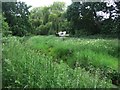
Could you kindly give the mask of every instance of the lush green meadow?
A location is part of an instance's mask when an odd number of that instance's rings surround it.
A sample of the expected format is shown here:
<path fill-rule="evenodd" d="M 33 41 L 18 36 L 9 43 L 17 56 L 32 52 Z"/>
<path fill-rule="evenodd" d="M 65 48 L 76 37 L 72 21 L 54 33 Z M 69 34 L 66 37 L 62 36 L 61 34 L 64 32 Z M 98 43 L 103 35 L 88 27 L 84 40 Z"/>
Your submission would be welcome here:
<path fill-rule="evenodd" d="M 114 88 L 118 86 L 119 86 L 120 80 L 120 75 L 118 71 L 118 62 L 120 46 L 118 44 L 119 40 L 117 39 L 103 39 L 71 38 L 67 37 L 63 39 L 63 38 L 52 36 L 44 36 L 22 37 L 15 37 L 11 36 L 13 37 L 3 37 L 2 51 L 3 53 L 2 57 L 3 73 L 3 87 L 7 87 L 11 88 L 12 87 L 33 88 L 37 87 L 38 88 Z"/>

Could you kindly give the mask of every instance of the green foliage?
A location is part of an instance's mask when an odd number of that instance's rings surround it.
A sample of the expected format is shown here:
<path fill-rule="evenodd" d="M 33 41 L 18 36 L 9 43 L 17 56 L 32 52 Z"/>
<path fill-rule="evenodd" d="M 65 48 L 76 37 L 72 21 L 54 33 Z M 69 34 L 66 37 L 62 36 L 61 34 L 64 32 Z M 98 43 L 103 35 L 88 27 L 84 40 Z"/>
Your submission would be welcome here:
<path fill-rule="evenodd" d="M 78 27 L 79 28 L 82 26 L 78 24 L 80 24 L 79 20 L 80 22 L 79 14 L 80 16 L 80 10 L 79 12 L 80 4 L 79 2 L 74 2 L 76 3 L 73 3 L 69 6 L 68 7 L 66 12 L 67 14 L 67 20 L 71 22 L 72 31 L 70 31 L 74 36 L 76 28 L 78 31 Z"/>
<path fill-rule="evenodd" d="M 13 35 L 22 36 L 24 36 L 28 34 L 27 29 L 26 31 L 27 28 L 23 25 L 14 25 L 11 29 L 13 33 Z"/>
<path fill-rule="evenodd" d="M 57 13 L 63 12 L 65 9 L 65 3 L 63 2 L 54 2 L 50 7 L 52 12 Z"/>
<path fill-rule="evenodd" d="M 118 23 L 119 19 L 114 19 L 118 17 L 119 17 L 119 2 L 116 2 L 116 6 L 110 5 L 112 6 L 107 6 L 107 3 L 109 2 L 93 2 L 95 3 L 87 2 L 75 2 L 73 3 L 69 6 L 68 7 L 66 12 L 67 14 L 67 20 L 70 21 L 72 29 L 71 31 L 70 29 L 71 34 L 76 35 L 74 36 L 82 35 L 82 34 L 87 35 L 102 34 L 109 34 L 111 33 L 115 35 L 115 34 L 119 32 L 119 29 L 117 29 L 118 25 Z M 108 18 L 104 18 L 103 16 L 97 14 L 97 12 L 98 12 L 101 11 L 110 15 L 109 16 Z M 80 32 L 84 32 L 85 33 L 80 34 L 82 33 Z M 83 30 L 85 31 L 80 31 Z"/>
<path fill-rule="evenodd" d="M 29 22 L 28 21 L 29 10 L 27 10 L 31 7 L 30 6 L 26 6 L 28 5 L 23 2 L 3 2 L 2 7 L 3 15 L 5 16 L 6 20 L 5 20 L 8 24 L 10 26 L 10 30 L 11 30 L 13 35 L 22 36 L 26 35 L 25 31 L 26 32 L 29 32 L 30 34 L 31 30 L 31 27 Z"/>
<path fill-rule="evenodd" d="M 117 71 L 118 69 L 118 59 L 119 55 L 118 50 L 119 49 L 118 40 L 93 39 L 72 39 L 65 40 L 67 39 L 66 37 L 64 41 L 62 38 L 60 39 L 56 37 L 57 38 L 53 38 L 53 36 L 47 37 L 42 37 L 42 35 L 39 39 L 39 37 L 35 37 L 31 38 L 32 39 L 28 41 L 28 45 L 30 45 L 30 48 L 36 49 L 37 50 L 46 54 L 46 55 L 53 56 L 54 60 L 52 61 L 60 62 L 61 60 L 61 59 L 66 63 L 72 68 L 75 68 L 79 66 L 88 70 L 90 70 L 91 65 L 94 69 L 97 68 L 101 69 L 101 73 L 104 76 L 108 75 L 109 72 Z M 115 76 L 113 76 L 109 78 L 113 78 Z M 104 72 L 105 74 L 105 75 L 103 74 Z M 34 43 L 31 43 L 32 42 Z"/>
<path fill-rule="evenodd" d="M 73 69 L 70 67 L 62 60 L 58 63 L 54 61 L 55 58 L 44 53 L 43 50 L 49 50 L 45 48 L 48 48 L 50 44 L 56 47 L 57 50 L 57 47 L 60 48 L 60 46 L 65 50 L 63 45 L 69 44 L 65 47 L 67 48 L 68 45 L 74 45 L 74 43 L 70 44 L 71 40 L 72 40 L 73 42 L 74 40 L 70 39 L 66 41 L 63 41 L 66 44 L 61 43 L 60 45 L 61 40 L 52 36 L 48 37 L 44 37 L 43 36 L 39 37 L 34 37 L 28 38 L 28 40 L 23 42 L 24 38 L 12 37 L 7 38 L 3 38 L 3 58 L 2 56 L 3 64 L 3 88 L 48 88 L 117 88 L 115 85 L 111 84 L 111 80 L 108 79 L 104 77 L 100 78 L 99 72 L 100 71 L 96 69 L 95 74 L 89 73 L 91 72 L 84 70 L 86 69 L 79 67 L 75 67 L 77 68 Z M 78 45 L 77 43 L 86 43 L 82 41 L 82 42 L 79 39 L 75 40 L 75 41 L 79 41 L 75 43 Z M 51 49 L 54 49 L 54 47 L 52 48 L 51 46 Z M 56 42 L 60 42 L 59 43 L 59 44 L 57 43 Z M 58 47 L 55 45 L 59 45 Z M 40 50 L 36 50 L 36 48 L 38 49 Z M 76 51 L 78 49 L 77 47 Z M 55 39 L 55 44 L 54 41 Z M 22 43 L 20 42 L 23 41 Z M 32 49 L 31 47 L 32 44 Z M 63 53 L 66 54 L 68 53 Z M 23 78 L 24 76 L 24 80 Z"/>
<path fill-rule="evenodd" d="M 82 35 L 86 36 L 90 35 L 101 34 L 107 34 L 109 35 L 110 34 L 114 36 L 118 34 L 120 30 L 120 26 L 119 24 L 120 20 L 119 16 L 120 12 L 119 2 L 115 2 L 114 4 L 116 5 L 107 6 L 108 2 L 93 2 L 95 3 L 87 2 L 74 2 L 66 8 L 64 2 L 54 2 L 52 5 L 48 6 L 34 8 L 29 12 L 30 5 L 29 7 L 28 5 L 23 2 L 4 2 L 2 6 L 3 12 L 4 17 L 6 18 L 5 21 L 6 22 L 7 22 L 13 35 L 22 36 L 28 35 L 31 34 L 40 35 L 38 34 L 45 35 L 49 35 L 54 34 L 60 31 L 65 31 L 69 32 L 70 36 L 74 36 L 79 37 Z M 98 14 L 98 12 L 109 14 L 108 18 L 106 18 L 103 16 Z M 16 28 L 20 28 L 21 29 L 16 29 Z M 11 20 L 12 18 L 12 22 Z"/>
<path fill-rule="evenodd" d="M 47 35 L 48 33 L 48 27 L 47 27 L 44 25 L 40 25 L 36 30 L 37 34 L 40 35 Z"/>
<path fill-rule="evenodd" d="M 9 32 L 9 27 L 7 22 L 5 22 L 5 18 L 1 15 L 0 16 L 0 21 L 2 24 L 2 28 L 0 28 L 1 33 L 2 31 L 2 36 L 7 36 L 11 34 L 10 30 Z"/>
<path fill-rule="evenodd" d="M 63 31 L 63 26 L 65 29 L 64 22 L 66 19 L 64 15 L 65 9 L 65 4 L 62 2 L 54 2 L 51 6 L 47 7 L 41 7 L 35 8 L 31 10 L 31 13 L 29 17 L 29 21 L 30 21 L 33 28 L 33 29 L 32 33 L 37 34 L 45 35 L 46 33 L 46 35 L 50 34 L 54 34 L 60 30 L 61 30 L 61 27 Z M 41 29 L 43 33 L 37 33 L 40 31 L 39 28 Z"/>
<path fill-rule="evenodd" d="M 116 3 L 116 7 L 118 10 L 117 11 L 117 15 L 118 15 L 116 19 L 115 18 L 116 23 L 115 24 L 117 29 L 116 30 L 116 31 L 118 35 L 119 38 L 120 28 L 120 22 L 119 24 L 120 20 L 120 1 L 117 2 L 114 3 Z"/>

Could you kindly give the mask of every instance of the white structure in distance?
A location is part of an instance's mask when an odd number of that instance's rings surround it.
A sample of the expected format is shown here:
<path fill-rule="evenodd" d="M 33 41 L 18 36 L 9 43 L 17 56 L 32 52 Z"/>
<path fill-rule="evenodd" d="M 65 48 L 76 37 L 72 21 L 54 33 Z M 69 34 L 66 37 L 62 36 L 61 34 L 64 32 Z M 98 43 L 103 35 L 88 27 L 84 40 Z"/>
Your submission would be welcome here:
<path fill-rule="evenodd" d="M 66 37 L 70 35 L 65 32 L 67 31 L 61 31 L 57 33 L 56 32 L 56 36 L 62 37 Z"/>

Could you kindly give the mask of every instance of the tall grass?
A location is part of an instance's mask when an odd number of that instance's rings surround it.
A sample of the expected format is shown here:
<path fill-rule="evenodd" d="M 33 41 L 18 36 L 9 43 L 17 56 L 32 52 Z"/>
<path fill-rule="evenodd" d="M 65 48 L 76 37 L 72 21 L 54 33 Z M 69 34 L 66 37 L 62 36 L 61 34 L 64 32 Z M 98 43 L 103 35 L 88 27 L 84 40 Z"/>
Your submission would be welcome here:
<path fill-rule="evenodd" d="M 49 55 L 54 56 L 59 59 L 65 59 L 69 58 L 68 61 L 69 63 L 69 59 L 72 59 L 73 61 L 77 61 L 76 60 L 82 63 L 80 60 L 82 60 L 86 62 L 82 64 L 86 64 L 87 62 L 92 64 L 95 66 L 100 67 L 108 67 L 114 70 L 118 70 L 118 50 L 119 48 L 117 40 L 105 40 L 100 39 L 96 40 L 92 39 L 88 40 L 84 39 L 80 40 L 81 39 L 75 40 L 73 39 L 63 40 L 59 38 L 56 38 L 51 36 L 50 38 L 46 37 L 33 37 L 27 42 L 31 49 L 32 48 L 38 50 L 40 50 L 44 52 Z"/>
<path fill-rule="evenodd" d="M 84 40 L 82 41 L 70 39 L 64 41 L 61 39 L 53 36 L 47 37 L 39 36 L 41 37 L 36 36 L 38 37 L 32 37 L 26 41 L 22 41 L 23 39 L 24 38 L 11 37 L 7 38 L 3 38 L 3 74 L 3 87 L 11 88 L 15 87 L 28 88 L 112 88 L 116 87 L 116 86 L 112 84 L 111 80 L 105 77 L 101 78 L 99 74 L 99 70 L 97 68 L 95 74 L 90 73 L 90 71 L 86 71 L 84 67 L 81 67 L 81 65 L 86 65 L 86 63 L 92 62 L 92 65 L 98 67 L 109 67 L 115 70 L 117 69 L 117 61 L 116 57 L 110 56 L 112 55 L 106 54 L 108 55 L 106 58 L 104 54 L 95 53 L 92 49 L 88 50 L 86 49 L 87 47 L 81 44 Z M 76 65 L 76 61 L 79 61 L 80 66 L 76 66 L 75 68 L 72 68 L 72 64 L 75 63 Z M 100 59 L 99 63 L 96 61 Z"/>
<path fill-rule="evenodd" d="M 35 36 L 28 40 L 27 42 L 30 47 L 31 48 L 35 49 L 39 51 L 41 51 L 45 53 L 50 56 L 53 56 L 55 59 L 55 61 L 59 62 L 61 59 L 68 64 L 71 68 L 75 68 L 75 67 L 79 66 L 86 69 L 87 70 L 92 69 L 88 67 L 94 67 L 94 69 L 98 68 L 101 69 L 102 72 L 100 72 L 114 81 L 116 81 L 115 83 L 119 84 L 118 81 L 120 82 L 120 74 L 118 71 L 118 64 L 119 52 L 120 46 L 118 45 L 118 41 L 120 40 L 114 39 L 95 39 L 73 38 L 66 38 L 65 40 L 61 38 L 52 36 L 48 37 L 39 36 Z M 38 43 L 33 43 L 36 42 Z M 113 74 L 114 72 L 114 76 Z M 117 79 L 116 77 L 117 75 Z"/>

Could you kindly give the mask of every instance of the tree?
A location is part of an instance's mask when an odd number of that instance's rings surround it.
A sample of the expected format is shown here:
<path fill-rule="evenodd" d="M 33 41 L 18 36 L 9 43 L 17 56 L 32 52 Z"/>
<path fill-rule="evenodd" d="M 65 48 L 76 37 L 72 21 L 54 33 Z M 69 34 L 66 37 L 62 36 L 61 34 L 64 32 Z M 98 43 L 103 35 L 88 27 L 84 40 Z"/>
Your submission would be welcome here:
<path fill-rule="evenodd" d="M 57 13 L 55 14 L 59 13 L 57 14 L 62 13 L 65 11 L 65 3 L 63 2 L 54 2 L 50 7 L 51 14 L 52 13 Z"/>
<path fill-rule="evenodd" d="M 101 34 L 105 33 L 109 34 L 115 32 L 116 32 L 116 26 L 114 22 L 115 22 L 115 19 L 114 19 L 116 15 L 115 12 L 116 14 L 116 8 L 120 8 L 118 6 L 118 5 L 115 7 L 114 5 L 108 6 L 108 2 L 93 2 L 95 3 L 89 2 L 73 2 L 69 7 L 68 5 L 67 12 L 67 20 L 71 23 L 72 27 L 71 31 L 70 31 L 73 35 L 76 34 L 83 32 L 85 32 L 81 34 L 98 34 L 103 33 Z M 97 14 L 99 11 L 109 14 L 109 17 L 107 18 L 103 18 L 105 17 Z"/>
<path fill-rule="evenodd" d="M 10 27 L 10 31 L 11 30 L 13 35 L 21 36 L 28 35 L 26 34 L 30 33 L 31 29 L 30 26 L 31 28 L 29 21 L 28 20 L 28 16 L 30 13 L 29 12 L 29 8 L 32 6 L 26 6 L 28 5 L 23 2 L 3 2 L 2 6 L 3 14 L 6 18 L 6 20 L 8 23 Z"/>
<path fill-rule="evenodd" d="M 115 1 L 116 6 L 117 10 L 116 8 L 116 14 L 117 12 L 115 20 L 117 30 L 115 31 L 119 34 L 117 35 L 119 36 L 120 30 L 120 1 L 116 2 Z M 118 37 L 119 38 L 120 38 L 120 37 Z"/>
<path fill-rule="evenodd" d="M 79 14 L 80 16 L 79 8 L 80 10 L 81 4 L 79 2 L 75 2 L 73 3 L 69 6 L 68 6 L 67 10 L 66 14 L 67 12 L 67 20 L 71 22 L 72 28 L 71 26 L 72 30 L 73 31 L 69 31 L 74 35 L 75 34 L 75 30 L 79 29 L 80 27 L 79 23 L 80 19 Z"/>
<path fill-rule="evenodd" d="M 86 3 L 75 2 L 73 3 L 68 7 L 67 12 L 67 20 L 71 22 L 72 24 L 72 32 L 71 30 L 72 34 L 75 34 L 79 32 L 79 30 L 86 30 L 82 32 L 93 34 L 99 33 L 100 30 L 99 29 L 97 25 L 99 25 L 95 22 L 97 22 L 96 20 L 98 19 L 94 19 L 98 16 L 96 16 L 96 12 L 94 8 L 96 8 L 93 6 L 95 6 L 94 4 L 96 3 L 88 3 L 90 2 Z"/>
<path fill-rule="evenodd" d="M 49 11 L 49 7 L 44 7 L 42 11 L 43 15 L 43 24 L 45 25 L 48 21 L 49 16 L 50 12 Z"/>
<path fill-rule="evenodd" d="M 65 19 L 63 13 L 64 15 L 65 9 L 65 3 L 61 2 L 55 2 L 50 6 L 48 7 L 44 6 L 46 7 L 41 7 L 35 8 L 31 10 L 31 13 L 29 17 L 29 21 L 30 21 L 33 28 L 34 28 L 33 30 L 34 34 L 36 33 L 37 35 L 39 31 L 40 33 L 42 29 L 42 32 L 44 29 L 46 33 L 47 32 L 49 32 L 45 34 L 54 34 L 60 30 L 62 28 L 60 28 L 62 24 L 61 22 L 65 21 L 63 20 Z M 48 30 L 45 30 L 46 28 Z"/>
<path fill-rule="evenodd" d="M 63 2 L 55 2 L 50 6 L 50 10 L 49 21 L 52 22 L 52 27 L 54 31 L 54 33 L 55 33 L 61 30 L 61 23 L 62 25 L 61 21 L 62 23 L 64 19 L 65 19 L 63 15 L 65 12 L 65 3 Z"/>
<path fill-rule="evenodd" d="M 31 11 L 29 16 L 29 21 L 30 21 L 32 28 L 32 32 L 33 34 L 37 34 L 37 35 L 42 33 L 40 33 L 41 31 L 40 29 L 42 29 L 42 32 L 44 29 L 43 29 L 47 22 L 48 23 L 48 17 L 49 17 L 49 7 L 37 7 L 37 8 L 33 8 Z M 40 28 L 40 26 L 42 27 Z M 41 26 L 42 25 L 42 26 Z"/>
<path fill-rule="evenodd" d="M 5 18 L 0 14 L 0 21 L 2 21 L 2 28 L 0 30 L 2 32 L 2 36 L 7 36 L 12 33 L 9 31 L 9 27 L 7 22 L 5 22 Z"/>

